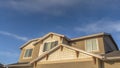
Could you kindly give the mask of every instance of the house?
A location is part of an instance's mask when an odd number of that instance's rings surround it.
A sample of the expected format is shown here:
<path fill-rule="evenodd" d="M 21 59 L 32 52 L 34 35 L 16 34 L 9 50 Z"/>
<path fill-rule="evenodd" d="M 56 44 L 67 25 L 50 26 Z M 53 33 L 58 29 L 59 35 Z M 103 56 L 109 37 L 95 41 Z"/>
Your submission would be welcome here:
<path fill-rule="evenodd" d="M 18 62 L 16 63 L 10 64 L 6 66 L 9 68 L 120 68 L 120 52 L 118 47 L 111 35 L 107 33 L 101 33 L 85 36 L 84 36 L 77 38 L 70 39 L 63 35 L 51 32 L 40 38 L 34 39 L 29 41 L 20 47 L 21 51 L 20 57 Z"/>
<path fill-rule="evenodd" d="M 4 68 L 4 65 L 0 63 L 0 68 Z"/>

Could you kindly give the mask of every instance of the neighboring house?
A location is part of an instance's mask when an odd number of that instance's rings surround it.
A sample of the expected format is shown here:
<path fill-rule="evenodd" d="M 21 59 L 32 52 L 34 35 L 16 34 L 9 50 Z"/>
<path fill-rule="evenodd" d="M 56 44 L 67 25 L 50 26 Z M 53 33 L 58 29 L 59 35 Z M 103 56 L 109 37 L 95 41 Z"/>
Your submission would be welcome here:
<path fill-rule="evenodd" d="M 118 48 L 118 47 L 110 34 L 106 33 L 101 33 L 85 36 L 77 38 L 70 39 L 65 36 L 60 34 L 54 33 L 51 32 L 40 38 L 31 40 L 27 42 L 27 43 L 20 47 L 21 51 L 20 57 L 18 62 L 13 64 L 8 65 L 7 64 L 8 68 L 120 68 L 120 52 Z"/>
<path fill-rule="evenodd" d="M 0 68 L 4 68 L 4 65 L 0 63 Z"/>

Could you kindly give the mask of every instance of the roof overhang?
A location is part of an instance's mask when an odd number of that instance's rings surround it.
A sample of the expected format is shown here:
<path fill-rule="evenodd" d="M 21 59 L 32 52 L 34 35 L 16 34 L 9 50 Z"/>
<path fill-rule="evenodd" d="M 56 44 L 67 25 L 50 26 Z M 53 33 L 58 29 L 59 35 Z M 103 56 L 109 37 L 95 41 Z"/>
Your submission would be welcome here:
<path fill-rule="evenodd" d="M 40 40 L 38 39 L 33 39 L 31 40 L 30 40 L 26 43 L 21 46 L 20 49 L 21 49 L 26 46 L 30 43 L 34 41 Z"/>
<path fill-rule="evenodd" d="M 16 64 L 13 64 L 5 65 L 5 67 L 28 67 L 32 66 L 32 65 L 28 63 L 24 64 L 18 64 L 20 63 Z"/>
<path fill-rule="evenodd" d="M 93 35 L 83 36 L 78 38 L 74 38 L 70 40 L 72 41 L 81 40 L 83 39 L 96 37 L 103 36 L 109 36 L 109 37 L 115 45 L 115 46 L 117 49 L 118 51 L 119 49 L 112 36 L 111 35 L 111 34 L 103 32 L 102 33 L 92 34 Z"/>
<path fill-rule="evenodd" d="M 83 39 L 94 37 L 106 35 L 111 35 L 108 33 L 101 32 L 103 33 L 91 34 L 93 35 L 83 36 L 78 38 L 74 38 L 70 40 L 73 41 Z"/>
<path fill-rule="evenodd" d="M 105 61 L 120 61 L 120 57 L 106 57 L 102 60 Z"/>
<path fill-rule="evenodd" d="M 40 56 L 34 60 L 29 63 L 32 64 L 35 62 L 38 62 L 39 61 L 47 55 L 53 52 L 58 49 L 58 48 L 62 46 L 70 49 L 73 50 L 80 52 L 87 55 L 95 57 L 100 59 L 104 59 L 104 57 L 100 55 L 87 52 L 83 50 L 76 48 L 70 46 L 65 44 L 59 44 L 59 45 L 48 51 L 47 51 Z"/>
<path fill-rule="evenodd" d="M 36 44 L 45 39 L 51 35 L 55 35 L 58 36 L 63 37 L 67 40 L 69 41 L 71 40 L 64 35 L 56 33 L 51 32 L 47 34 L 40 38 L 35 44 Z"/>

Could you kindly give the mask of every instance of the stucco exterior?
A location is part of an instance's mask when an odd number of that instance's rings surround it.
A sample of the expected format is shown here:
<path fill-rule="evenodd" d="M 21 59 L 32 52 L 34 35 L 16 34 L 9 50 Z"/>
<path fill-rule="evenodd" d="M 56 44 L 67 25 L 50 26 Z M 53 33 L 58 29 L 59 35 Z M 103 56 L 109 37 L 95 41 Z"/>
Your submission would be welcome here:
<path fill-rule="evenodd" d="M 35 46 L 33 41 L 32 43 L 30 43 L 25 47 L 21 49 L 21 54 L 18 62 L 29 62 L 38 57 L 39 50 L 40 48 L 41 42 L 40 42 L 37 44 Z M 33 48 L 33 50 L 32 57 L 30 58 L 24 58 L 25 50 L 29 48 Z"/>
<path fill-rule="evenodd" d="M 103 66 L 104 64 L 104 68 L 120 68 L 120 60 L 118 61 L 112 61 L 104 62 Z"/>
<path fill-rule="evenodd" d="M 80 49 L 85 50 L 85 40 L 90 39 L 97 39 L 98 41 L 98 46 L 99 50 L 94 52 L 94 53 L 103 54 L 105 53 L 105 47 L 104 49 L 105 44 L 104 46 L 103 36 L 98 36 L 100 37 L 95 37 L 89 38 L 78 40 L 72 41 L 71 44 L 72 46 Z"/>
<path fill-rule="evenodd" d="M 41 62 L 41 64 L 37 64 L 37 67 L 35 68 L 97 68 L 97 64 L 95 64 L 91 61 L 81 61 L 83 62 L 79 61 L 71 61 L 73 62 L 68 62 L 54 63 L 49 63 L 45 64 L 47 63 L 42 64 Z"/>
<path fill-rule="evenodd" d="M 77 54 L 80 56 L 78 56 L 76 55 L 76 51 L 63 47 L 63 48 L 62 52 L 60 48 L 53 52 L 54 53 L 49 54 L 49 56 L 47 60 L 45 56 L 42 60 L 41 60 L 37 63 L 45 62 L 49 62 L 53 61 L 57 62 L 61 61 L 60 62 L 68 60 L 78 60 L 82 61 L 91 60 L 92 58 L 93 57 L 82 53 Z M 59 58 L 58 59 L 58 57 L 59 57 Z"/>
<path fill-rule="evenodd" d="M 117 50 L 115 42 L 114 44 L 112 39 L 111 41 L 111 36 L 107 34 L 102 33 L 88 36 L 83 37 L 79 38 L 72 39 L 68 39 L 66 36 L 54 33 L 49 33 L 44 36 L 35 40 L 29 42 L 21 47 L 21 52 L 18 63 L 14 64 L 8 65 L 8 68 L 62 68 L 60 67 L 65 68 L 120 68 L 120 61 L 111 60 L 109 61 L 106 57 L 105 55 L 109 52 L 115 51 L 119 51 Z M 86 40 L 90 40 L 88 39 L 97 39 L 98 43 L 98 50 L 89 52 L 86 51 Z M 57 46 L 56 46 L 50 50 L 44 52 L 43 50 L 45 42 L 51 42 L 53 41 L 58 41 L 58 42 Z M 27 58 L 24 57 L 27 48 L 28 49 L 31 48 L 33 49 L 31 57 Z M 24 62 L 28 62 L 29 63 L 24 64 Z M 117 57 L 119 57 L 118 55 Z M 113 56 L 112 58 L 114 58 Z"/>

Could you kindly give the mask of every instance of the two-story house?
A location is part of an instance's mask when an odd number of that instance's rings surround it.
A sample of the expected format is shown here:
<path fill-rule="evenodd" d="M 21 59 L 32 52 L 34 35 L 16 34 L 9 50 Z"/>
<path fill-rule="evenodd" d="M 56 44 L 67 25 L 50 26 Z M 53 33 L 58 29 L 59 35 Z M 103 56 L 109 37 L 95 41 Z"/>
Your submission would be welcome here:
<path fill-rule="evenodd" d="M 51 32 L 40 38 L 34 39 L 29 41 L 22 46 L 20 47 L 21 51 L 20 57 L 18 62 L 13 64 L 7 65 L 8 68 L 120 68 L 120 52 L 118 48 L 118 47 L 110 34 L 106 33 L 101 33 L 85 36 L 84 36 L 77 38 L 70 39 L 63 35 Z"/>

